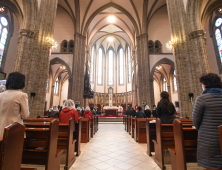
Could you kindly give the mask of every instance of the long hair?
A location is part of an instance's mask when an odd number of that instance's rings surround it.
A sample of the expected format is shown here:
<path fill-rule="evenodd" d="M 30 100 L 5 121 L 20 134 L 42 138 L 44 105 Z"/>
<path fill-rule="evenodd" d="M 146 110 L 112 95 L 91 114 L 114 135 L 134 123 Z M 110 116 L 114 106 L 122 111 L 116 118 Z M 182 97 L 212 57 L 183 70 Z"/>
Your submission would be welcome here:
<path fill-rule="evenodd" d="M 161 95 L 163 103 L 165 110 L 166 108 L 168 112 L 172 112 L 170 110 L 170 104 L 171 104 L 169 100 L 169 93 L 165 91 L 161 92 Z"/>

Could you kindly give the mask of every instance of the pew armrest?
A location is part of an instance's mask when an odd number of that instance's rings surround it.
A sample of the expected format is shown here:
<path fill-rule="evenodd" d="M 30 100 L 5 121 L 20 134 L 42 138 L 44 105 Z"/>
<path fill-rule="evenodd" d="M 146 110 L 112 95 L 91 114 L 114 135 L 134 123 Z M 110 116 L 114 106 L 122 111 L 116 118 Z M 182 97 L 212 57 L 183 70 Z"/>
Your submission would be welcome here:
<path fill-rule="evenodd" d="M 175 148 L 168 148 L 168 149 L 171 154 L 175 154 L 176 156 L 176 153 Z"/>
<path fill-rule="evenodd" d="M 35 168 L 21 168 L 21 170 L 38 170 Z"/>
<path fill-rule="evenodd" d="M 72 144 L 73 144 L 78 140 L 75 139 L 74 138 Z"/>
<path fill-rule="evenodd" d="M 60 156 L 63 152 L 63 150 L 57 150 L 56 153 L 56 157 Z"/>

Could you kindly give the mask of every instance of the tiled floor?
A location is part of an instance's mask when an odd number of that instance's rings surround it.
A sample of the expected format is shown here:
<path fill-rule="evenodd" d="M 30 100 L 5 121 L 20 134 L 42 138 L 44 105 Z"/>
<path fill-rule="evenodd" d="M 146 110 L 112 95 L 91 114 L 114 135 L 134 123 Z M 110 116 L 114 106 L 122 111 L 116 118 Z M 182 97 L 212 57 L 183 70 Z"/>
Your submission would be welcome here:
<path fill-rule="evenodd" d="M 81 148 L 82 154 L 78 157 L 77 157 L 76 161 L 70 169 L 71 170 L 161 170 L 154 161 L 152 157 L 149 157 L 146 153 L 146 144 L 139 144 L 134 141 L 131 137 L 124 129 L 124 125 L 121 123 L 105 123 L 103 124 L 99 124 L 99 130 L 96 134 L 91 141 L 85 144 L 81 144 Z M 188 170 L 203 170 L 203 168 L 197 167 L 195 163 L 188 165 Z M 36 170 L 44 170 L 43 166 L 38 166 Z M 167 170 L 171 170 L 171 166 L 167 164 Z M 63 170 L 63 166 L 62 164 L 60 170 Z M 29 165 L 25 165 L 29 167 Z"/>

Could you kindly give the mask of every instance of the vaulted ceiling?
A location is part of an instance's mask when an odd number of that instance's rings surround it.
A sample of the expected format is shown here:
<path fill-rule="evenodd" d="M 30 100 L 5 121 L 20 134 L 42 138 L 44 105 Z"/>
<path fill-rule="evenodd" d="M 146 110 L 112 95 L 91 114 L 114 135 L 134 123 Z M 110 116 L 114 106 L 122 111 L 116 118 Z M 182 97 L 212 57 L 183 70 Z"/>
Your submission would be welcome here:
<path fill-rule="evenodd" d="M 59 0 L 58 4 L 65 9 L 66 9 L 73 21 L 74 25 L 76 24 L 78 20 L 80 21 L 79 30 L 79 32 L 87 37 L 87 45 L 90 46 L 96 44 L 97 48 L 101 45 L 107 50 L 111 45 L 116 50 L 120 45 L 124 48 L 126 44 L 130 45 L 135 46 L 135 40 L 137 36 L 142 34 L 142 30 L 144 21 L 143 20 L 144 0 L 79 0 L 79 7 L 75 7 L 74 0 Z M 166 4 L 166 0 L 149 0 L 148 4 L 146 20 L 148 24 L 153 15 L 158 9 Z M 115 16 L 115 21 L 111 24 L 108 19 L 109 16 Z M 108 39 L 112 37 L 113 41 L 111 43 Z M 80 16 L 75 16 L 79 12 Z"/>

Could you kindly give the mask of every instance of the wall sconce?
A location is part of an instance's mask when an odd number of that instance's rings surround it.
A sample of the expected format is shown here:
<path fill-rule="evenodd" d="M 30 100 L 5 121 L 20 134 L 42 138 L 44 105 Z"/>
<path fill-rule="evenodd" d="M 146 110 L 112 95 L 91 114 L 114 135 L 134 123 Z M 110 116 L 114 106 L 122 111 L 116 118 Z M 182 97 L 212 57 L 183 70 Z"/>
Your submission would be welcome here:
<path fill-rule="evenodd" d="M 176 46 L 177 42 L 177 38 L 174 38 L 176 39 L 172 39 L 171 41 L 168 41 L 170 42 L 166 44 L 167 49 L 170 51 L 172 51 L 172 49 Z"/>
<path fill-rule="evenodd" d="M 54 39 L 47 37 L 46 39 L 47 43 L 51 45 L 52 46 L 52 50 L 53 50 L 57 49 L 58 45 L 58 44 Z"/>
<path fill-rule="evenodd" d="M 61 65 L 60 68 L 62 69 L 66 69 L 66 67 Z"/>
<path fill-rule="evenodd" d="M 5 11 L 5 7 L 0 7 L 0 12 L 4 12 Z"/>

